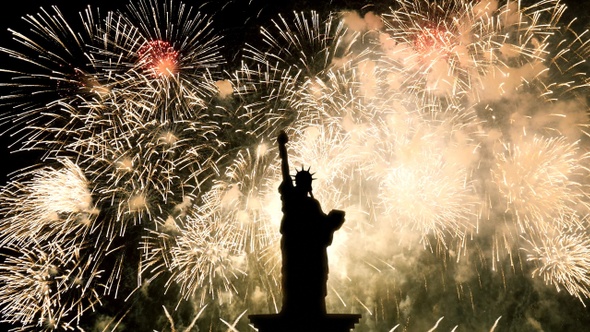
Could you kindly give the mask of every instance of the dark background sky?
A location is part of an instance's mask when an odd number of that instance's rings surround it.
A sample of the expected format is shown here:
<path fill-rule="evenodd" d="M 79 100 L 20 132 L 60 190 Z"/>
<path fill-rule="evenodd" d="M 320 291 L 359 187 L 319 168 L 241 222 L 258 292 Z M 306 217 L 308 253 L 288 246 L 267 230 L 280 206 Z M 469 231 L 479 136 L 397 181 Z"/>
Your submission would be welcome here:
<path fill-rule="evenodd" d="M 230 62 L 232 57 L 236 57 L 247 34 L 259 35 L 259 26 L 263 25 L 280 12 L 289 12 L 293 10 L 304 10 L 308 9 L 325 10 L 329 8 L 362 8 L 366 1 L 354 0 L 333 0 L 329 1 L 305 0 L 283 0 L 279 1 L 259 0 L 213 0 L 209 1 L 199 0 L 183 0 L 185 4 L 198 8 L 212 16 L 218 31 L 222 31 L 226 59 Z M 30 29 L 30 25 L 23 20 L 23 16 L 39 13 L 41 7 L 48 10 L 53 6 L 57 6 L 70 24 L 76 24 L 80 21 L 79 14 L 89 5 L 100 10 L 101 17 L 105 16 L 108 11 L 122 9 L 130 2 L 126 0 L 22 0 L 12 1 L 10 10 L 0 10 L 0 47 L 11 49 L 18 45 L 12 40 L 12 35 L 9 29 L 25 33 Z M 0 136 L 0 185 L 4 184 L 9 178 L 8 173 L 31 165 L 31 159 L 35 159 L 37 154 L 19 152 L 11 153 L 14 149 L 7 146 L 14 141 L 5 134 Z M 0 69 L 12 69 L 12 62 L 8 61 L 6 54 L 0 53 Z M 4 113 L 8 108 L 0 106 L 0 113 Z M 6 77 L 0 74 L 0 81 L 7 81 Z M 4 132 L 7 127 L 0 127 L 0 132 Z M 2 88 L 0 94 L 7 93 Z"/>
<path fill-rule="evenodd" d="M 263 25 L 280 12 L 289 12 L 293 10 L 306 10 L 313 9 L 317 10 L 354 9 L 366 11 L 376 8 L 373 4 L 379 3 L 379 9 L 384 10 L 391 5 L 395 5 L 395 1 L 343 0 L 283 0 L 279 1 L 259 0 L 212 0 L 208 1 L 200 0 L 184 0 L 185 4 L 201 8 L 204 12 L 213 13 L 214 21 L 224 38 L 225 43 L 226 57 L 235 57 L 248 34 L 258 35 L 259 26 Z M 38 13 L 41 7 L 49 9 L 53 6 L 57 6 L 71 24 L 79 21 L 78 13 L 82 11 L 89 5 L 100 10 L 102 17 L 109 10 L 123 9 L 130 2 L 123 0 L 23 0 L 10 2 L 11 8 L 0 11 L 0 47 L 11 48 L 15 46 L 8 28 L 21 32 L 26 32 L 29 28 L 22 18 L 24 15 Z M 4 184 L 8 180 L 7 173 L 31 165 L 31 155 L 24 153 L 11 154 L 8 146 L 13 140 L 4 135 L 0 135 L 0 184 Z M 588 19 L 590 15 L 590 1 L 570 0 L 563 0 L 568 6 L 567 16 L 578 16 L 580 27 L 588 26 Z M 6 55 L 0 53 L 0 68 L 7 69 Z M 535 0 L 524 0 L 523 3 L 529 3 Z M 0 112 L 4 112 L 7 108 L 0 108 Z M 6 127 L 0 127 L 0 132 L 4 131 Z"/>

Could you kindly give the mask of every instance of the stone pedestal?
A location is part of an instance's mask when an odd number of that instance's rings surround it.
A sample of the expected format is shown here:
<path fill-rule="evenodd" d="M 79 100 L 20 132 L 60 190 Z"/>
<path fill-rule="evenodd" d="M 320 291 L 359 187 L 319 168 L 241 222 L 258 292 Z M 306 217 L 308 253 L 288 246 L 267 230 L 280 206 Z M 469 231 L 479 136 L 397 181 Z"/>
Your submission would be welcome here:
<path fill-rule="evenodd" d="M 257 314 L 248 316 L 249 320 L 259 332 L 350 332 L 359 321 L 362 316 L 359 314 L 328 314 L 316 317 L 296 316 L 284 316 L 280 314 Z"/>

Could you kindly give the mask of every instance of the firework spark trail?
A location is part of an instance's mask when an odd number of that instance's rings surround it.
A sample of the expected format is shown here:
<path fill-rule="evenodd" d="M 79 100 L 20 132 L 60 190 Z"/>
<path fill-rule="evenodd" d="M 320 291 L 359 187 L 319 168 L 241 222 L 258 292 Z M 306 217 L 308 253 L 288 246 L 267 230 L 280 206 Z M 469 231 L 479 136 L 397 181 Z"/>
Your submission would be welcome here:
<path fill-rule="evenodd" d="M 204 143 L 208 129 L 199 126 L 199 120 L 178 122 L 173 123 L 144 123 L 140 121 L 126 121 L 123 129 L 111 128 L 99 132 L 89 139 L 84 141 L 80 140 L 75 143 L 77 149 L 84 149 L 88 152 L 97 151 L 101 155 L 85 154 L 80 163 L 93 184 L 93 191 L 100 194 L 97 204 L 107 204 L 117 209 L 113 220 L 121 226 L 106 231 L 108 235 L 124 234 L 128 223 L 132 225 L 141 223 L 140 219 L 152 220 L 167 213 L 172 213 L 173 208 L 188 198 L 194 199 L 198 191 L 204 170 L 211 165 L 211 160 L 215 155 L 215 150 Z"/>
<path fill-rule="evenodd" d="M 558 19 L 565 7 L 557 1 L 548 1 L 541 6 L 520 7 L 520 3 L 510 2 L 498 8 L 498 3 L 494 1 L 470 2 L 459 0 L 451 0 L 430 3 L 423 1 L 400 1 L 400 7 L 383 15 L 386 28 L 381 38 L 384 47 L 387 74 L 391 79 L 390 88 L 405 91 L 428 99 L 441 97 L 452 103 L 465 98 L 470 101 L 489 100 L 510 95 L 519 86 L 538 81 L 548 71 L 545 62 L 550 55 L 547 50 L 552 32 L 560 30 L 552 23 L 541 22 L 541 13 L 552 19 Z"/>
<path fill-rule="evenodd" d="M 378 78 L 374 76 L 374 63 L 367 60 L 352 68 L 351 61 L 346 65 L 327 72 L 323 79 L 317 78 L 306 81 L 296 93 L 298 97 L 293 104 L 299 115 L 295 125 L 303 127 L 315 124 L 326 127 L 335 127 L 340 131 L 346 132 L 357 131 L 375 122 L 389 113 L 387 109 L 389 100 L 379 95 L 372 86 L 378 83 Z"/>
<path fill-rule="evenodd" d="M 372 155 L 368 153 L 361 168 L 378 187 L 380 192 L 374 199 L 383 218 L 395 224 L 398 230 L 412 229 L 423 236 L 425 246 L 429 247 L 427 237 L 434 235 L 435 240 L 445 247 L 450 239 L 460 238 L 475 231 L 479 199 L 472 182 L 471 173 L 477 157 L 477 147 L 473 141 L 474 134 L 469 127 L 447 119 L 456 119 L 445 112 L 432 113 L 425 111 L 432 108 L 428 107 L 422 110 L 410 110 L 400 105 L 395 112 L 388 113 L 381 121 L 371 125 L 372 137 L 371 151 L 378 151 Z M 437 116 L 445 120 L 436 120 Z"/>
<path fill-rule="evenodd" d="M 445 164 L 437 154 L 426 155 L 425 159 L 418 158 L 417 163 L 422 164 L 427 160 L 428 167 L 417 168 L 415 163 L 404 164 L 393 167 L 381 184 L 382 202 L 386 215 L 395 215 L 400 228 L 408 227 L 424 236 L 424 240 L 427 241 L 427 236 L 432 234 L 438 242 L 446 247 L 446 235 L 450 235 L 452 238 L 465 236 L 473 231 L 474 227 L 471 223 L 475 214 L 474 203 L 468 204 L 473 201 L 473 190 L 466 186 L 466 171 Z M 425 246 L 429 246 L 426 242 Z"/>
<path fill-rule="evenodd" d="M 276 188 L 280 173 L 276 165 L 276 150 L 269 151 L 268 143 L 262 143 L 253 151 L 247 150 L 238 152 L 233 164 L 227 168 L 225 175 L 227 179 L 218 180 L 209 193 L 205 194 L 207 202 L 206 206 L 222 215 L 221 219 L 235 225 L 237 244 L 240 250 L 249 253 L 254 253 L 266 247 L 275 240 L 273 234 L 276 234 L 279 217 L 277 212 L 268 209 L 263 202 L 268 202 L 269 198 L 275 196 Z M 270 223 L 274 221 L 274 225 Z"/>
<path fill-rule="evenodd" d="M 84 218 L 76 218 L 76 212 L 96 217 L 98 210 L 77 211 L 76 200 L 90 198 L 90 189 L 97 199 L 96 204 L 116 213 L 110 216 L 104 214 L 92 227 L 97 250 L 96 262 L 100 262 L 103 255 L 115 256 L 105 284 L 109 293 L 118 294 L 124 270 L 126 250 L 111 241 L 125 234 L 129 224 L 133 225 L 155 219 L 161 214 L 165 217 L 197 191 L 203 179 L 199 178 L 208 160 L 216 155 L 204 143 L 211 126 L 202 124 L 195 112 L 205 107 L 201 97 L 210 96 L 202 91 L 216 91 L 205 76 L 210 74 L 206 71 L 220 63 L 216 38 L 209 36 L 208 23 L 187 11 L 187 16 L 178 16 L 180 24 L 170 26 L 165 31 L 174 35 L 156 36 L 177 39 L 168 41 L 150 40 L 151 29 L 144 24 L 138 29 L 131 25 L 137 11 L 133 15 L 120 17 L 109 15 L 105 23 L 107 28 L 94 33 L 91 40 L 109 47 L 105 50 L 95 44 L 82 42 L 76 39 L 74 54 L 84 54 L 76 59 L 62 58 L 50 58 L 49 65 L 59 67 L 63 61 L 69 69 L 76 60 L 92 58 L 90 66 L 97 69 L 93 76 L 83 76 L 77 66 L 71 70 L 78 75 L 56 71 L 48 78 L 58 80 L 69 75 L 80 78 L 80 82 L 69 80 L 72 84 L 71 89 L 64 90 L 48 84 L 46 91 L 50 94 L 57 90 L 61 99 L 54 101 L 66 122 L 66 126 L 59 128 L 59 121 L 40 121 L 42 113 L 61 115 L 43 106 L 20 105 L 28 112 L 16 114 L 14 122 L 30 120 L 23 115 L 35 117 L 32 122 L 49 123 L 46 127 L 31 125 L 27 129 L 33 133 L 25 138 L 25 143 L 33 146 L 55 142 L 42 138 L 49 133 L 56 133 L 54 139 L 59 143 L 54 153 L 60 155 L 64 145 L 68 145 L 65 151 L 77 152 L 75 158 L 81 165 L 68 164 L 85 182 L 84 173 L 91 180 L 81 188 L 75 188 L 75 175 L 50 174 L 53 170 L 31 173 L 38 178 L 24 185 L 14 181 L 15 188 L 4 190 L 7 197 L 12 189 L 18 195 L 26 198 L 33 204 L 6 204 L 15 208 L 6 214 L 32 223 L 25 233 L 12 240 L 8 237 L 3 241 L 17 242 L 25 246 L 35 240 L 59 241 L 65 244 L 82 238 L 67 239 L 66 235 L 76 234 Z M 56 19 L 43 12 L 41 24 L 31 18 L 32 25 L 53 38 L 66 40 L 72 30 L 58 12 Z M 124 64 L 116 63 L 116 71 L 106 65 L 114 47 L 116 51 L 134 46 L 134 38 L 139 36 L 144 40 L 143 48 L 131 50 L 124 54 L 131 54 Z M 147 66 L 157 64 L 158 60 L 153 57 L 164 57 L 174 68 L 166 68 L 167 72 L 158 74 L 155 80 L 148 79 L 141 71 L 154 71 Z M 104 88 L 80 95 L 81 89 L 98 80 L 105 82 Z M 12 229 L 23 231 L 24 222 L 12 226 L 9 218 L 4 219 L 6 234 Z M 146 18 L 167 20 L 168 7 Z M 28 46 L 31 39 L 15 32 L 16 39 Z M 26 53 L 4 51 L 27 62 Z M 59 195 L 65 186 L 76 190 L 68 192 L 70 200 Z M 192 30 L 187 32 L 195 39 L 185 39 L 187 31 L 174 31 L 174 26 Z M 141 3 L 143 11 L 155 8 L 153 3 Z M 46 227 L 50 221 L 60 222 L 59 227 Z M 45 63 L 33 63 L 44 71 Z M 196 75 L 202 84 L 194 85 Z M 77 235 L 88 233 L 89 226 Z M 36 222 L 40 218 L 50 220 L 42 223 Z M 67 42 L 58 40 L 58 44 L 66 46 Z M 19 94 L 8 96 L 17 100 Z M 147 34 L 140 36 L 141 27 Z M 71 94 L 61 98 L 62 92 Z M 39 53 L 45 49 L 39 45 Z M 85 53 L 89 48 L 93 54 Z M 90 26 L 91 20 L 83 25 Z M 173 124 L 167 118 L 175 120 Z"/>
<path fill-rule="evenodd" d="M 148 0 L 128 5 L 125 13 L 112 13 L 106 18 L 105 31 L 99 32 L 100 40 L 104 46 L 93 51 L 93 61 L 101 70 L 101 75 L 112 82 L 110 86 L 125 98 L 132 99 L 149 100 L 167 107 L 169 103 L 176 102 L 188 108 L 179 108 L 180 113 L 172 112 L 158 113 L 156 119 L 163 121 L 167 119 L 180 120 L 192 117 L 190 111 L 193 107 L 200 106 L 216 92 L 215 86 L 208 81 L 211 75 L 218 76 L 219 67 L 224 62 L 220 54 L 219 37 L 212 34 L 211 19 L 180 2 Z M 152 111 L 162 110 L 157 104 Z M 170 17 L 171 10 L 177 14 Z"/>
<path fill-rule="evenodd" d="M 273 27 L 269 29 L 263 27 L 261 32 L 264 49 L 259 49 L 248 44 L 245 50 L 247 62 L 237 73 L 236 88 L 238 94 L 247 101 L 244 108 L 248 123 L 259 124 L 266 126 L 285 127 L 297 120 L 304 122 L 313 109 L 300 100 L 300 94 L 310 93 L 317 96 L 326 94 L 320 91 L 324 80 L 328 80 L 335 70 L 355 61 L 354 53 L 351 49 L 356 40 L 356 33 L 347 31 L 342 22 L 332 16 L 326 20 L 322 20 L 317 12 L 311 12 L 309 16 L 302 12 L 295 12 L 292 23 L 280 15 L 278 22 L 273 20 Z M 268 129 L 258 127 L 256 133 L 265 135 Z"/>
<path fill-rule="evenodd" d="M 238 274 L 245 274 L 240 269 L 238 243 L 234 238 L 234 225 L 215 220 L 193 220 L 189 218 L 182 235 L 176 238 L 176 244 L 170 250 L 171 259 L 170 268 L 173 274 L 171 280 L 179 284 L 181 293 L 186 300 L 198 293 L 197 297 L 202 304 L 210 298 L 216 298 L 220 301 L 224 300 L 223 293 L 232 294 L 238 292 L 233 288 L 234 280 L 238 278 Z"/>
<path fill-rule="evenodd" d="M 88 182 L 80 168 L 68 159 L 62 159 L 60 168 L 46 167 L 32 170 L 21 174 L 2 189 L 0 196 L 2 203 L 2 213 L 4 217 L 0 222 L 0 227 L 4 235 L 2 239 L 2 245 L 18 245 L 26 247 L 34 242 L 55 241 L 65 244 L 77 238 L 82 239 L 88 234 L 95 223 L 96 218 L 99 212 L 93 202 Z"/>
<path fill-rule="evenodd" d="M 277 278 L 271 272 L 260 266 L 256 269 L 252 265 L 277 264 L 268 261 L 280 259 L 276 254 L 263 259 L 261 253 L 277 244 L 277 237 L 279 216 L 271 216 L 272 210 L 263 204 L 277 190 L 274 185 L 280 176 L 275 163 L 276 151 L 269 151 L 266 143 L 261 143 L 252 153 L 248 149 L 239 151 L 232 164 L 227 168 L 223 178 L 217 179 L 210 190 L 202 195 L 200 208 L 187 211 L 187 215 L 180 218 L 168 217 L 165 222 L 160 222 L 159 231 L 152 231 L 145 243 L 145 249 L 149 257 L 146 261 L 146 268 L 157 270 L 162 268 L 159 255 L 165 256 L 165 266 L 173 272 L 167 287 L 174 283 L 180 285 L 180 291 L 186 300 L 198 294 L 201 303 L 211 297 L 219 299 L 225 298 L 224 294 L 238 294 L 235 284 L 246 274 L 244 264 L 248 264 L 249 278 Z M 274 211 L 280 211 L 280 206 L 276 205 Z M 269 224 L 274 220 L 274 225 Z"/>
<path fill-rule="evenodd" d="M 572 213 L 576 209 L 584 213 L 590 208 L 589 203 L 585 200 L 586 192 L 583 185 L 576 180 L 586 177 L 587 171 L 584 165 L 585 154 L 580 157 L 578 142 L 568 143 L 564 137 L 556 138 L 543 138 L 535 136 L 531 137 L 523 137 L 519 140 L 507 145 L 501 150 L 496 153 L 496 165 L 491 169 L 493 181 L 498 187 L 497 191 L 505 201 L 506 211 L 514 212 L 520 233 L 536 232 L 543 233 L 552 227 L 542 225 L 542 220 L 552 220 L 556 215 Z M 564 228 L 571 228 L 576 225 L 563 225 Z"/>
<path fill-rule="evenodd" d="M 50 155 L 63 149 L 63 144 L 69 140 L 73 131 L 84 125 L 74 121 L 76 117 L 71 117 L 79 112 L 77 106 L 84 102 L 79 98 L 92 99 L 106 91 L 96 78 L 96 70 L 88 60 L 88 51 L 98 27 L 99 16 L 90 9 L 81 14 L 81 26 L 85 28 L 79 32 L 70 24 L 56 6 L 49 11 L 42 9 L 37 15 L 29 15 L 24 18 L 31 28 L 28 34 L 12 31 L 13 39 L 23 47 L 22 51 L 2 48 L 1 51 L 20 62 L 22 71 L 2 70 L 14 76 L 14 82 L 1 84 L 11 89 L 10 93 L 3 95 L 3 102 L 12 105 L 14 110 L 3 113 L 2 123 L 12 123 L 11 131 L 18 134 L 16 141 L 21 149 L 40 149 Z M 36 98 L 28 98 L 33 94 Z"/>
<path fill-rule="evenodd" d="M 197 117 L 192 121 L 178 121 L 174 123 L 145 122 L 137 115 L 127 111 L 122 118 L 115 114 L 102 123 L 93 121 L 86 129 L 91 135 L 70 144 L 72 150 L 85 152 L 79 158 L 80 165 L 88 176 L 92 192 L 97 194 L 96 205 L 107 206 L 109 213 L 101 217 L 99 222 L 95 226 L 94 236 L 100 241 L 116 240 L 139 225 L 147 228 L 148 234 L 157 230 L 156 220 L 166 220 L 177 217 L 187 208 L 182 206 L 196 200 L 204 169 L 208 167 L 209 160 L 216 153 L 204 144 L 206 133 L 210 131 Z M 153 278 L 162 271 L 153 267 L 162 265 L 168 256 L 162 251 L 144 250 L 140 270 L 146 273 L 148 280 Z M 111 254 L 119 265 L 124 263 L 127 252 L 107 243 L 108 250 L 114 250 Z M 123 276 L 113 270 L 109 288 L 118 289 L 120 280 Z M 117 124 L 112 126 L 107 126 L 111 123 Z M 98 128 L 93 127 L 96 122 Z"/>
<path fill-rule="evenodd" d="M 100 99 L 88 99 L 83 106 L 88 112 L 77 116 L 86 126 L 78 132 L 78 138 L 69 144 L 68 149 L 78 153 L 79 162 L 92 183 L 92 191 L 98 194 L 97 205 L 109 206 L 109 215 L 101 220 L 101 233 L 111 240 L 123 236 L 138 225 L 145 227 L 148 234 L 157 233 L 157 221 L 177 218 L 178 206 L 195 200 L 201 185 L 211 174 L 204 171 L 215 166 L 211 161 L 220 156 L 209 140 L 216 127 L 212 120 L 207 120 L 204 100 L 218 93 L 209 71 L 222 63 L 217 44 L 219 38 L 212 35 L 210 20 L 181 3 L 148 1 L 129 5 L 127 13 L 110 13 L 96 37 L 103 47 L 91 48 L 92 62 L 100 71 L 97 75 L 109 89 Z M 162 271 L 158 267 L 166 264 L 169 254 L 144 244 L 141 272 L 150 271 L 147 276 L 149 281 Z M 177 21 L 170 21 L 167 15 L 170 10 L 178 10 Z M 121 265 L 124 257 L 115 258 Z M 117 280 L 122 275 L 114 274 Z"/>
<path fill-rule="evenodd" d="M 282 15 L 261 29 L 259 44 L 249 42 L 237 70 L 221 72 L 220 37 L 212 30 L 212 19 L 175 0 L 144 0 L 98 20 L 89 8 L 82 17 L 83 33 L 77 34 L 57 9 L 26 18 L 34 34 L 12 33 L 24 50 L 0 50 L 29 65 L 30 71 L 10 72 L 19 79 L 3 86 L 14 89 L 4 100 L 16 108 L 7 118 L 23 149 L 42 148 L 62 168 L 44 167 L 24 172 L 2 190 L 0 242 L 12 250 L 29 247 L 21 256 L 9 256 L 0 266 L 0 281 L 7 296 L 0 304 L 5 320 L 33 330 L 40 323 L 46 331 L 81 325 L 83 313 L 112 298 L 140 296 L 152 281 L 163 278 L 166 290 L 180 289 L 175 301 L 178 309 L 184 300 L 217 304 L 214 315 L 241 317 L 245 306 L 278 309 L 277 234 L 280 206 L 276 189 L 280 181 L 273 143 L 278 130 L 289 128 L 294 162 L 317 171 L 314 193 L 324 209 L 341 208 L 347 211 L 347 223 L 331 248 L 331 288 L 338 298 L 329 297 L 327 302 L 369 312 L 364 324 L 389 328 L 419 312 L 411 279 L 424 281 L 420 288 L 432 293 L 439 279 L 415 244 L 420 241 L 448 266 L 447 256 L 468 267 L 491 256 L 494 270 L 500 259 L 500 246 L 512 257 L 524 248 L 536 275 L 583 302 L 589 297 L 587 224 L 588 196 L 584 128 L 588 122 L 585 92 L 589 82 L 579 67 L 588 50 L 585 34 L 575 34 L 559 22 L 565 8 L 559 1 L 549 0 L 527 7 L 518 2 L 445 0 L 434 3 L 405 0 L 381 16 L 332 13 L 324 18 L 316 12 Z M 478 288 L 473 268 L 454 276 L 460 298 L 462 286 Z M 472 311 L 478 299 L 470 292 Z M 167 313 L 167 321 L 174 322 L 176 313 Z M 9 271 L 23 276 L 21 285 Z M 22 99 L 35 91 L 40 98 Z M 219 323 L 220 317 L 201 319 Z M 358 283 L 372 286 L 358 290 Z M 33 297 L 18 297 L 17 291 Z M 238 329 L 239 317 L 231 327 Z"/>
<path fill-rule="evenodd" d="M 244 135 L 254 136 L 258 134 L 271 136 L 276 129 L 285 127 L 297 117 L 292 109 L 293 103 L 296 98 L 291 92 L 295 83 L 286 77 L 282 71 L 273 69 L 268 62 L 267 63 L 251 65 L 243 64 L 241 69 L 237 70 L 230 81 L 234 83 L 235 98 L 241 103 L 234 115 L 238 119 L 239 123 L 230 123 L 227 130 Z M 226 110 L 226 114 L 232 114 L 231 110 Z"/>
<path fill-rule="evenodd" d="M 261 50 L 251 47 L 246 49 L 249 59 L 262 64 L 270 64 L 272 70 L 287 71 L 287 76 L 302 83 L 308 80 L 312 80 L 317 77 L 321 79 L 332 69 L 352 60 L 353 52 L 351 48 L 356 39 L 356 32 L 349 33 L 341 20 L 331 16 L 326 20 L 322 19 L 317 12 L 310 12 L 309 17 L 303 12 L 295 12 L 291 22 L 281 15 L 278 21 L 273 21 L 273 27 L 269 29 L 263 27 L 261 33 L 263 41 L 269 49 Z"/>
<path fill-rule="evenodd" d="M 257 280 L 266 286 L 263 291 L 275 299 L 278 295 L 278 268 L 271 268 L 280 265 L 280 257 L 278 249 L 278 235 L 280 216 L 280 202 L 276 193 L 277 187 L 280 180 L 280 171 L 276 164 L 278 156 L 276 150 L 269 148 L 269 143 L 263 142 L 250 149 L 240 150 L 235 157 L 233 162 L 226 170 L 222 178 L 216 180 L 210 191 L 204 194 L 203 205 L 198 211 L 208 223 L 225 223 L 232 228 L 231 240 L 237 253 L 241 253 L 248 267 L 247 271 L 249 280 Z"/>
<path fill-rule="evenodd" d="M 38 331 L 53 331 L 57 329 L 68 329 L 78 324 L 84 312 L 91 309 L 100 304 L 100 287 L 95 281 L 101 274 L 92 258 L 81 255 L 83 248 L 71 245 L 67 248 L 62 248 L 53 242 L 46 245 L 33 244 L 26 247 L 13 247 L 9 249 L 19 251 L 21 256 L 9 256 L 3 264 L 0 270 L 0 279 L 3 284 L 2 291 L 2 311 L 5 316 L 10 318 L 9 322 L 22 324 L 23 328 Z"/>
<path fill-rule="evenodd" d="M 532 277 L 538 276 L 543 278 L 546 284 L 555 286 L 556 290 L 559 291 L 563 288 L 571 295 L 576 297 L 586 306 L 584 303 L 590 296 L 590 272 L 589 268 L 590 264 L 589 256 L 590 242 L 585 234 L 566 232 L 559 232 L 555 235 L 548 234 L 540 239 L 539 243 L 535 240 L 529 241 L 532 247 L 528 250 L 527 257 L 527 261 L 533 262 L 536 267 L 532 273 Z"/>

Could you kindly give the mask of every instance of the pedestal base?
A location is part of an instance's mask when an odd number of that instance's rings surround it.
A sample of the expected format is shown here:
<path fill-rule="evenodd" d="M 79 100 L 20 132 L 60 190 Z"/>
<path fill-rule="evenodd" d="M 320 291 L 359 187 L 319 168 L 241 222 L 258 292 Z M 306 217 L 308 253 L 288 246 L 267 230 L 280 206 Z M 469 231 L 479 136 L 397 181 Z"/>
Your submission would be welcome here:
<path fill-rule="evenodd" d="M 251 323 L 257 328 L 259 332 L 350 332 L 359 321 L 362 315 L 358 314 L 328 314 L 317 317 L 295 316 L 284 316 L 280 314 L 259 314 L 257 315 L 249 315 L 248 317 Z"/>

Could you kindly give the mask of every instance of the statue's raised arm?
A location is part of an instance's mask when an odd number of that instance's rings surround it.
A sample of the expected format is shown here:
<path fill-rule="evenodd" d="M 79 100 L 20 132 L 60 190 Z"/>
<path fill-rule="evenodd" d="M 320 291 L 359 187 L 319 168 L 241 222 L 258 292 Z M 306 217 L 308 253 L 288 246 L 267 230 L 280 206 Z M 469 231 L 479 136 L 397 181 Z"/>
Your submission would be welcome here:
<path fill-rule="evenodd" d="M 280 132 L 277 138 L 277 142 L 279 146 L 279 155 L 281 159 L 281 169 L 283 180 L 283 182 L 292 183 L 292 181 L 289 172 L 289 167 L 288 156 L 286 146 L 286 144 L 289 140 L 287 135 L 284 131 L 280 131 Z"/>

